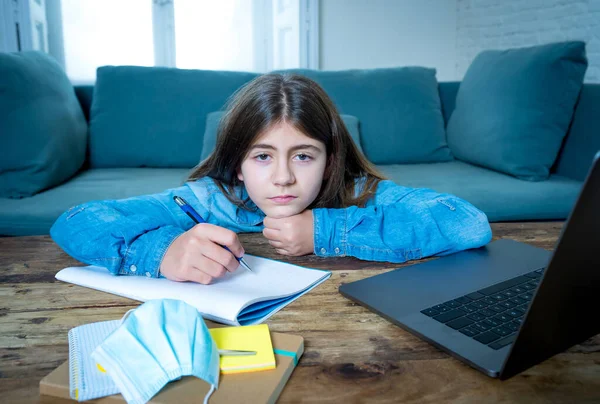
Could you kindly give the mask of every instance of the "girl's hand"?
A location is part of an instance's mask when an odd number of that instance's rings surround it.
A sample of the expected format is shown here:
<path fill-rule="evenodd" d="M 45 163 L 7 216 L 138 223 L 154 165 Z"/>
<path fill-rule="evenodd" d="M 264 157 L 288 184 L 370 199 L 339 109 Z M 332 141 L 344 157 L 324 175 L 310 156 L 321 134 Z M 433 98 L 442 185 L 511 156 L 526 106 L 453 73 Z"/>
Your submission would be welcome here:
<path fill-rule="evenodd" d="M 266 217 L 263 222 L 264 226 L 263 235 L 268 239 L 270 244 L 275 248 L 277 252 L 283 255 L 296 256 L 306 255 L 313 253 L 314 248 L 313 229 L 313 216 L 311 210 L 306 210 L 301 213 L 291 216 L 277 219 L 269 217 Z"/>
<path fill-rule="evenodd" d="M 176 281 L 191 281 L 203 284 L 209 284 L 213 279 L 224 276 L 228 271 L 233 272 L 238 268 L 239 263 L 233 254 L 238 257 L 243 256 L 244 251 L 235 232 L 227 229 L 206 223 L 198 224 L 175 239 L 166 252 L 160 266 L 160 272 L 168 279 Z M 233 253 L 229 252 L 221 246 L 227 246 Z"/>

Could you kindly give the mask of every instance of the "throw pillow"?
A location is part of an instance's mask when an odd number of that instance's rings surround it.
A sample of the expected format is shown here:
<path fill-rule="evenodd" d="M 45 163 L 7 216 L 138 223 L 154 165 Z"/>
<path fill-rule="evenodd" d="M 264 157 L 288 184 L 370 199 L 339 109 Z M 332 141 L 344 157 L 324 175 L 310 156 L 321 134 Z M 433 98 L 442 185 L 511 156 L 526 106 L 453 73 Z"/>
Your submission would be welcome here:
<path fill-rule="evenodd" d="M 573 41 L 517 49 L 484 51 L 477 56 L 468 69 L 457 93 L 456 106 L 447 126 L 448 145 L 457 159 L 496 170 L 524 180 L 537 181 L 547 179 L 570 123 L 587 66 L 584 42 Z"/>
<path fill-rule="evenodd" d="M 224 114 L 224 111 L 216 111 L 208 114 L 206 118 L 206 128 L 204 133 L 202 150 L 201 153 L 201 161 L 206 159 L 213 151 L 216 145 L 219 124 Z M 360 140 L 359 121 L 356 117 L 348 115 L 340 115 L 352 139 L 361 153 L 362 151 Z"/>
<path fill-rule="evenodd" d="M 87 123 L 75 94 L 74 88 L 58 63 L 42 52 L 33 51 L 16 53 L 0 53 L 0 149 L 2 153 L 0 160 L 0 197 L 11 198 L 20 198 L 29 196 L 62 183 L 76 173 L 85 160 L 87 139 Z"/>

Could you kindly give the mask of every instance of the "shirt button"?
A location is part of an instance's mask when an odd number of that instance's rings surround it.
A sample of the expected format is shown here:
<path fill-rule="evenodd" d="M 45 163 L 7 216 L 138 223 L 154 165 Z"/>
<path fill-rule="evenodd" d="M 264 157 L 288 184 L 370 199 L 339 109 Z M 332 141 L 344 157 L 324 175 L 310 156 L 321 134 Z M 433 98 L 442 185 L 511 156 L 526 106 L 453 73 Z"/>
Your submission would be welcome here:
<path fill-rule="evenodd" d="M 135 265 L 131 265 L 130 267 L 130 271 L 132 272 L 136 272 L 137 268 Z"/>
<path fill-rule="evenodd" d="M 151 277 L 151 274 L 148 272 L 147 272 L 144 274 L 148 277 Z"/>
<path fill-rule="evenodd" d="M 336 254 L 339 254 L 340 253 L 340 249 L 336 247 L 334 251 L 335 251 Z"/>
<path fill-rule="evenodd" d="M 327 252 L 325 248 L 321 248 L 320 252 L 323 254 L 325 254 Z"/>

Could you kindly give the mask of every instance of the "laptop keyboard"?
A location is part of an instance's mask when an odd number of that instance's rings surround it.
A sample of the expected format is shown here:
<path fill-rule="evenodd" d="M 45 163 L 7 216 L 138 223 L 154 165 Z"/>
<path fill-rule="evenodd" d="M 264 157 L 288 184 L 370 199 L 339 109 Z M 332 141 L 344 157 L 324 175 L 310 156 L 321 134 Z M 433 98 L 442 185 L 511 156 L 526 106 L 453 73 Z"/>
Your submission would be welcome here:
<path fill-rule="evenodd" d="M 532 298 L 535 290 L 544 271 L 542 268 L 443 303 L 430 307 L 420 312 L 450 327 L 479 342 L 497 350 L 513 342 Z"/>

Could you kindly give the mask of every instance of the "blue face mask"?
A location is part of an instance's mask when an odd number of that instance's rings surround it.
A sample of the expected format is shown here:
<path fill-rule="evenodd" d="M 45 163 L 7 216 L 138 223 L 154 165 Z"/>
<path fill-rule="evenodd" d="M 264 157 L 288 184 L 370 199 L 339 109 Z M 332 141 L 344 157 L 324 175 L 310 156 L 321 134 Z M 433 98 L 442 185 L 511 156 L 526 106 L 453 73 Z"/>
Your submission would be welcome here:
<path fill-rule="evenodd" d="M 219 357 L 218 350 L 199 312 L 193 307 L 182 301 L 169 299 L 147 301 L 136 309 L 126 314 L 121 325 L 94 350 L 91 356 L 112 379 L 128 403 L 146 403 L 170 381 L 185 376 L 192 375 L 204 380 L 212 386 L 205 399 L 205 403 L 218 385 L 219 373 Z"/>

